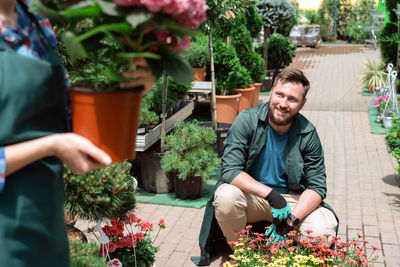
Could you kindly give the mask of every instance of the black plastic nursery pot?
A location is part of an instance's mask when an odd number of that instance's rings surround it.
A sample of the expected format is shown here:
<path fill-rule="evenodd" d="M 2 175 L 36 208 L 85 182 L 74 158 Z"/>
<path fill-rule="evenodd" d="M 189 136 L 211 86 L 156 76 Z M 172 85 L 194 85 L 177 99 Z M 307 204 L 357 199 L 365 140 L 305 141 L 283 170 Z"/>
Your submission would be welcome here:
<path fill-rule="evenodd" d="M 203 188 L 203 181 L 201 176 L 189 176 L 184 180 L 179 179 L 176 174 L 175 176 L 174 174 L 174 185 L 176 196 L 177 198 L 186 199 L 196 199 L 202 196 Z"/>

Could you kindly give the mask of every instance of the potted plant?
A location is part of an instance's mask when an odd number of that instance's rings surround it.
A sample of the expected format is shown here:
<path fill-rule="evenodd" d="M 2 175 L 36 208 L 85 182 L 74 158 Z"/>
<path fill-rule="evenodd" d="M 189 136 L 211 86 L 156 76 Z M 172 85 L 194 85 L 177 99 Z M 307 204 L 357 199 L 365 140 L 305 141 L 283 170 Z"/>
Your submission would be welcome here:
<path fill-rule="evenodd" d="M 395 116 L 393 121 L 392 122 L 392 126 L 388 131 L 386 136 L 385 137 L 386 144 L 389 150 L 393 156 L 394 156 L 398 163 L 398 165 L 396 168 L 397 171 L 400 175 L 400 116 Z"/>
<path fill-rule="evenodd" d="M 369 92 L 372 93 L 377 90 L 384 87 L 385 81 L 386 83 L 387 74 L 384 70 L 385 66 L 383 62 L 379 62 L 378 60 L 366 60 L 362 63 L 364 68 L 363 73 L 361 77 L 363 84 L 367 87 Z"/>
<path fill-rule="evenodd" d="M 160 249 L 154 243 L 161 229 L 165 229 L 165 222 L 161 219 L 158 223 L 158 229 L 157 234 L 153 238 L 150 233 L 154 230 L 153 223 L 147 220 L 143 220 L 132 213 L 124 217 L 119 217 L 111 219 L 109 224 L 103 225 L 102 230 L 109 242 L 101 243 L 98 252 L 101 256 L 106 256 L 108 266 L 113 267 L 131 266 L 144 267 L 148 267 L 153 266 L 155 259 L 155 255 Z"/>
<path fill-rule="evenodd" d="M 153 111 L 149 110 L 150 107 L 142 102 L 140 110 L 139 125 L 138 134 L 143 134 L 147 133 L 150 129 L 152 129 L 158 124 L 159 120 L 159 116 Z"/>
<path fill-rule="evenodd" d="M 69 7 L 55 5 L 55 9 L 50 9 L 50 3 L 46 0 L 47 7 L 39 0 L 35 0 L 37 9 L 41 11 L 55 23 L 66 30 L 62 35 L 61 39 L 73 64 L 82 60 L 86 63 L 76 68 L 88 67 L 94 68 L 94 74 L 102 73 L 116 83 L 126 81 L 121 72 L 129 70 L 133 58 L 141 57 L 145 58 L 154 75 L 158 78 L 165 69 L 180 82 L 189 84 L 192 80 L 193 72 L 189 64 L 178 55 L 189 46 L 189 36 L 196 32 L 191 28 L 197 28 L 205 19 L 205 11 L 206 7 L 204 1 L 195 1 L 192 6 L 188 5 L 179 12 L 167 5 L 176 5 L 176 2 L 163 2 L 155 7 L 152 1 L 135 2 L 122 0 L 106 1 L 89 0 Z M 134 158 L 135 135 L 137 131 L 142 88 L 133 88 L 129 90 L 120 90 L 115 86 L 111 92 L 93 92 L 93 89 L 103 89 L 100 79 L 98 86 L 88 89 L 71 90 L 72 118 L 74 131 L 88 138 L 111 155 L 114 162 Z M 102 59 L 109 59 L 118 66 L 104 64 L 103 72 L 100 67 Z M 126 118 L 125 122 L 117 122 L 121 118 Z M 134 128 L 130 130 L 126 125 L 130 125 Z"/>
<path fill-rule="evenodd" d="M 258 82 L 262 81 L 263 77 L 265 73 L 265 67 L 264 62 L 261 56 L 254 51 L 252 39 L 249 31 L 246 27 L 246 15 L 241 15 L 235 22 L 234 27 L 232 30 L 232 45 L 234 46 L 241 64 L 244 67 L 248 70 L 251 77 L 252 82 Z M 239 103 L 239 107 L 238 111 L 239 113 L 243 110 L 250 107 L 254 106 L 258 104 L 259 89 L 261 84 L 257 83 L 257 87 L 253 85 L 249 85 L 248 88 L 237 89 L 236 92 L 241 93 L 241 97 Z"/>
<path fill-rule="evenodd" d="M 71 172 L 66 165 L 64 169 L 64 179 L 66 195 L 65 208 L 71 218 L 78 216 L 78 218 L 93 221 L 97 221 L 103 218 L 112 218 L 120 216 L 124 216 L 130 212 L 135 206 L 135 180 L 130 174 L 131 164 L 127 161 L 120 163 L 116 163 L 111 165 L 91 172 L 86 174 L 78 175 Z"/>
<path fill-rule="evenodd" d="M 166 149 L 168 151 L 161 161 L 161 166 L 167 173 L 174 173 L 174 184 L 176 196 L 183 199 L 195 199 L 202 196 L 203 181 L 210 178 L 213 172 L 220 164 L 220 160 L 211 145 L 216 141 L 216 137 L 215 133 L 212 129 L 203 127 L 197 125 L 197 121 L 191 122 L 181 122 L 177 124 L 173 132 L 166 137 Z"/>
<path fill-rule="evenodd" d="M 203 36 L 199 37 L 195 37 L 191 42 L 191 46 L 188 50 L 184 52 L 183 56 L 188 62 L 192 67 L 195 73 L 194 77 L 194 81 L 205 81 L 205 74 L 207 67 L 210 63 L 209 40 L 207 36 Z"/>
<path fill-rule="evenodd" d="M 242 94 L 235 92 L 235 89 L 240 88 L 247 88 L 251 81 L 250 73 L 241 65 L 236 53 L 235 49 L 232 45 L 228 46 L 225 42 L 217 39 L 214 44 L 215 58 L 216 95 L 217 122 L 222 122 L 233 123 L 238 113 L 238 105 Z"/>
<path fill-rule="evenodd" d="M 273 33 L 268 39 L 268 68 L 266 72 L 266 84 L 263 85 L 267 92 L 271 89 L 276 77 L 282 69 L 290 65 L 292 61 L 296 54 L 297 47 L 289 38 L 282 35 L 278 33 Z M 260 53 L 263 53 L 263 47 L 259 46 L 256 50 Z"/>

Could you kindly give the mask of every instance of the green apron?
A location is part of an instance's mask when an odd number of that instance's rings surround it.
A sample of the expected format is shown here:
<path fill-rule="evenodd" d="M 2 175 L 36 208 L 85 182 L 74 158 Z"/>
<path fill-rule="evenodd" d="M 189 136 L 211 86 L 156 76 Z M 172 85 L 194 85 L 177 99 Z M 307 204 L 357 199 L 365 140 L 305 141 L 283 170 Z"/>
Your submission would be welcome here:
<path fill-rule="evenodd" d="M 0 266 L 49 266 L 54 267 L 69 266 L 69 250 L 64 217 L 63 205 L 65 196 L 62 173 L 62 162 L 55 157 L 48 157 L 35 162 L 7 177 L 4 192 L 0 193 Z M 7 46 L 0 36 L 0 146 L 5 146 L 52 134 L 66 131 L 66 108 L 65 79 L 63 69 L 55 50 L 48 43 L 45 58 L 41 60 L 29 58 L 18 54 Z M 31 16 L 35 23 L 39 28 L 42 38 L 47 40 L 37 21 Z"/>

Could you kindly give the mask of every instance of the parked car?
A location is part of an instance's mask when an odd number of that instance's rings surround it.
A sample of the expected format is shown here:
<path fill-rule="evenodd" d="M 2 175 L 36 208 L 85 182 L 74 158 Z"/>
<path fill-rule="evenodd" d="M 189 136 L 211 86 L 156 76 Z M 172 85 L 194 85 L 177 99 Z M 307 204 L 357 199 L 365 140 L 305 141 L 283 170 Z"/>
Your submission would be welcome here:
<path fill-rule="evenodd" d="M 303 45 L 307 46 L 314 47 L 318 46 L 321 41 L 320 29 L 320 25 L 297 25 L 292 28 L 289 34 L 289 38 L 297 45 L 299 46 Z"/>

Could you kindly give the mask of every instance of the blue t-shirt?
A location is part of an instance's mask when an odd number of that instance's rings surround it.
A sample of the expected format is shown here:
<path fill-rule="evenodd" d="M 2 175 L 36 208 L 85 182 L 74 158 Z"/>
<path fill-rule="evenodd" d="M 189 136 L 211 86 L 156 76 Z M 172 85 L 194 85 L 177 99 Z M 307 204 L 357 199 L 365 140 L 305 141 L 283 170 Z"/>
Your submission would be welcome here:
<path fill-rule="evenodd" d="M 285 173 L 285 162 L 287 150 L 288 132 L 282 135 L 277 132 L 268 124 L 267 129 L 267 142 L 254 163 L 250 168 L 249 173 L 253 178 L 262 183 L 274 189 L 281 194 L 289 193 L 289 190 L 287 176 Z"/>

